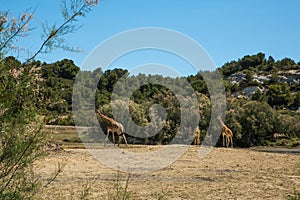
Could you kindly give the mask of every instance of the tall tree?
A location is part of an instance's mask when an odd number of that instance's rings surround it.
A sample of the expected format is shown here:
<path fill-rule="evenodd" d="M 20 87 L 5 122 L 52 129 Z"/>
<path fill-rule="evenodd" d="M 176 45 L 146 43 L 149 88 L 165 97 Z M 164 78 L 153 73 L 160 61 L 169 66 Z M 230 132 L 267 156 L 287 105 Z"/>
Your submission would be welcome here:
<path fill-rule="evenodd" d="M 36 194 L 39 184 L 32 170 L 32 164 L 36 160 L 43 154 L 43 137 L 41 133 L 41 128 L 43 123 L 42 118 L 37 111 L 37 107 L 42 100 L 40 84 L 44 80 L 41 76 L 41 66 L 39 62 L 34 62 L 35 57 L 42 52 L 49 53 L 56 47 L 71 50 L 73 49 L 60 42 L 65 35 L 76 31 L 79 26 L 75 23 L 77 19 L 90 11 L 97 1 L 86 1 L 76 0 L 74 1 L 63 1 L 63 15 L 64 21 L 60 26 L 44 26 L 43 39 L 39 48 L 29 57 L 22 63 L 11 57 L 7 57 L 8 50 L 14 45 L 16 41 L 26 37 L 31 30 L 29 25 L 33 18 L 33 14 L 29 14 L 24 13 L 20 18 L 8 18 L 8 12 L 4 11 L 0 12 L 0 199 L 32 199 Z"/>

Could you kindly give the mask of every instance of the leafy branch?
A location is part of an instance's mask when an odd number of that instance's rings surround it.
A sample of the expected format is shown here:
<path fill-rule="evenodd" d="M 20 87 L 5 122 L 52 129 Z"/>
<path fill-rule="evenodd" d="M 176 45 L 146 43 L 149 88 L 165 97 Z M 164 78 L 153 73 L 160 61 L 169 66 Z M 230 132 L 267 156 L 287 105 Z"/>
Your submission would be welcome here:
<path fill-rule="evenodd" d="M 63 5 L 62 12 L 65 20 L 57 29 L 55 23 L 51 28 L 47 23 L 43 25 L 43 28 L 44 32 L 42 36 L 42 37 L 44 41 L 41 45 L 39 49 L 29 58 L 25 61 L 25 63 L 29 63 L 29 62 L 33 61 L 36 56 L 41 53 L 47 53 L 49 52 L 54 48 L 61 48 L 65 50 L 75 51 L 74 50 L 74 49 L 67 46 L 63 45 L 65 39 L 61 38 L 61 37 L 67 34 L 72 33 L 76 31 L 82 27 L 83 26 L 77 26 L 72 24 L 72 23 L 77 21 L 77 17 L 81 16 L 85 16 L 85 13 L 87 13 L 92 10 L 91 9 L 92 5 L 93 6 L 97 4 L 94 2 L 92 3 L 87 1 L 83 2 L 80 0 L 71 1 L 71 4 L 68 8 L 68 5 L 65 0 L 64 2 L 63 0 Z M 47 49 L 44 52 L 43 51 L 43 49 Z"/>

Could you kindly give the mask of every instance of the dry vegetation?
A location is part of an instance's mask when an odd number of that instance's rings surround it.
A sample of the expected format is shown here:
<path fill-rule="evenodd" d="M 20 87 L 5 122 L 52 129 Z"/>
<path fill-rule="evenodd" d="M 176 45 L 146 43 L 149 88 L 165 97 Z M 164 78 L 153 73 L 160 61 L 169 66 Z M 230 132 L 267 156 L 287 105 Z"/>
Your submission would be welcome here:
<path fill-rule="evenodd" d="M 272 152 L 261 152 L 250 149 L 236 149 L 214 148 L 208 156 L 200 160 L 197 154 L 199 147 L 191 146 L 187 152 L 179 159 L 171 165 L 158 171 L 145 173 L 136 173 L 130 174 L 129 182 L 127 182 L 128 173 L 118 172 L 104 165 L 97 160 L 85 149 L 68 149 L 58 152 L 52 152 L 44 159 L 36 163 L 36 169 L 40 177 L 49 177 L 51 173 L 55 170 L 57 163 L 65 163 L 63 171 L 54 182 L 49 185 L 43 192 L 44 199 L 80 199 L 84 194 L 87 199 L 113 199 L 111 195 L 126 190 L 126 196 L 132 199 L 286 199 L 293 194 L 293 188 L 300 188 L 299 154 L 281 154 Z M 138 152 L 150 150 L 155 150 L 159 146 L 134 146 L 130 145 L 130 151 Z M 127 151 L 125 147 L 122 147 L 124 151 Z M 128 188 L 126 188 L 126 182 L 128 183 Z"/>

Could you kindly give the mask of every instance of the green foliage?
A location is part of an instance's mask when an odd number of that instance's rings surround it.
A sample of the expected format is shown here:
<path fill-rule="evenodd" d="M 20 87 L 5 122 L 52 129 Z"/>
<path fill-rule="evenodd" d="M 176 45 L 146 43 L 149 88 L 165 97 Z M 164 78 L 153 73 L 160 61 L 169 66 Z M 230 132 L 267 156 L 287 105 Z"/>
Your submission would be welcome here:
<path fill-rule="evenodd" d="M 300 192 L 298 191 L 294 188 L 293 191 L 293 193 L 286 198 L 289 200 L 300 200 Z"/>
<path fill-rule="evenodd" d="M 258 145 L 264 145 L 267 139 L 272 137 L 274 129 L 274 125 L 276 121 L 276 116 L 275 112 L 268 104 L 255 101 L 238 100 L 234 100 L 229 106 L 228 117 L 228 126 L 233 127 L 232 129 L 234 133 L 234 142 L 236 146 L 246 147 Z"/>
<path fill-rule="evenodd" d="M 159 104 L 166 110 L 167 114 L 166 122 L 161 129 L 156 135 L 138 140 L 130 135 L 135 136 L 135 131 L 127 123 L 127 119 L 122 122 L 128 131 L 128 141 L 132 143 L 151 144 L 168 144 L 174 137 L 177 134 L 180 123 L 181 112 L 179 102 L 173 91 L 184 95 L 187 101 L 190 93 L 186 88 L 185 78 L 191 84 L 198 99 L 201 119 L 199 123 L 201 130 L 201 139 L 203 139 L 210 122 L 210 103 L 208 89 L 202 77 L 203 71 L 195 75 L 191 75 L 186 78 L 182 77 L 172 78 L 153 75 L 148 76 L 141 74 L 134 76 L 129 74 L 127 70 L 119 69 L 108 70 L 103 72 L 100 67 L 92 72 L 88 71 L 82 71 L 70 60 L 65 59 L 51 64 L 36 62 L 34 64 L 37 68 L 41 68 L 41 78 L 43 81 L 39 84 L 41 87 L 37 99 L 43 99 L 35 103 L 38 108 L 38 112 L 44 115 L 48 124 L 73 125 L 74 123 L 71 110 L 77 110 L 85 106 L 89 106 L 89 102 L 79 102 L 72 105 L 72 95 L 80 95 L 84 97 L 94 96 L 92 89 L 95 84 L 95 80 L 99 79 L 96 89 L 95 98 L 96 109 L 101 108 L 104 114 L 112 117 L 110 104 L 113 91 L 117 82 L 124 81 L 118 89 L 117 94 L 121 96 L 127 94 L 128 88 L 124 88 L 126 84 L 135 89 L 131 97 L 129 109 L 132 120 L 138 125 L 145 126 L 151 122 L 151 114 L 150 109 L 153 104 Z M 292 107 L 295 109 L 299 108 L 300 96 L 296 85 L 278 82 L 278 74 L 274 75 L 271 81 L 258 85 L 265 90 L 258 89 L 252 96 L 252 100 L 235 99 L 231 100 L 231 93 L 239 90 L 250 85 L 254 85 L 253 78 L 254 74 L 261 73 L 259 70 L 267 68 L 271 65 L 275 66 L 279 66 L 278 62 L 287 64 L 292 66 L 296 63 L 287 60 L 275 62 L 272 57 L 265 59 L 264 54 L 258 54 L 253 56 L 246 56 L 238 61 L 234 61 L 230 64 L 225 64 L 221 71 L 224 74 L 231 74 L 233 69 L 229 67 L 240 66 L 239 70 L 243 70 L 246 79 L 239 84 L 231 84 L 226 81 L 224 83 L 227 89 L 227 94 L 229 101 L 226 122 L 234 133 L 234 142 L 235 146 L 245 147 L 257 145 L 264 145 L 273 140 L 273 133 L 283 133 L 291 138 L 295 137 L 299 137 L 299 116 L 290 112 L 283 112 L 279 109 Z M 84 93 L 80 94 L 73 90 L 74 80 L 77 73 L 82 74 L 83 79 L 80 83 Z M 84 126 L 91 125 L 84 112 L 82 113 L 79 124 Z M 12 57 L 6 59 L 17 66 L 21 63 Z M 122 99 L 119 101 L 120 111 L 120 118 L 124 114 L 121 109 L 125 104 Z M 158 84 L 143 84 L 139 87 L 136 87 L 147 80 Z M 171 85 L 171 89 L 162 85 Z M 190 113 L 192 119 L 196 113 Z M 122 80 L 123 76 L 127 80 Z"/>
<path fill-rule="evenodd" d="M 261 53 L 256 54 L 258 55 L 250 56 L 248 55 L 243 57 L 240 61 L 240 65 L 242 66 L 242 69 L 247 69 L 251 67 L 255 67 L 260 65 L 264 63 L 265 61 L 265 54 Z"/>
<path fill-rule="evenodd" d="M 276 107 L 283 106 L 287 106 L 291 104 L 293 100 L 288 84 L 284 83 L 280 83 L 282 84 L 276 83 L 278 84 L 270 85 L 267 92 L 268 99 L 268 103 L 272 106 Z"/>
<path fill-rule="evenodd" d="M 284 58 L 281 60 L 275 61 L 273 57 L 269 56 L 266 60 L 264 53 L 257 53 L 259 54 L 249 56 L 249 55 L 243 57 L 243 58 L 227 63 L 218 70 L 223 74 L 228 98 L 234 93 L 234 95 L 242 95 L 246 98 L 253 100 L 266 102 L 275 109 L 292 109 L 297 110 L 299 106 L 299 95 L 297 94 L 299 90 L 299 74 L 300 66 L 294 61 L 288 58 Z M 249 86 L 255 86 L 261 88 L 254 93 L 250 94 L 243 91 L 248 90 Z"/>
<path fill-rule="evenodd" d="M 112 184 L 112 186 L 108 191 L 108 199 L 111 200 L 127 200 L 132 199 L 132 195 L 130 191 L 128 191 L 129 182 L 130 178 L 130 173 L 127 177 L 126 182 L 125 180 L 125 185 L 123 186 L 120 179 L 120 173 L 119 170 L 116 178 Z"/>
<path fill-rule="evenodd" d="M 33 16 L 33 12 L 28 15 L 25 13 L 18 17 L 15 17 L 13 14 L 10 19 L 8 15 L 11 14 L 7 11 L 0 11 L 0 59 L 11 50 L 13 49 L 20 52 L 21 48 L 17 46 L 16 45 L 17 41 L 23 38 L 25 38 L 32 29 L 29 26 L 31 20 L 32 22 Z"/>
<path fill-rule="evenodd" d="M 41 68 L 43 82 L 42 82 L 39 95 L 43 102 L 37 102 L 39 112 L 45 114 L 48 124 L 70 125 L 74 124 L 71 111 L 72 107 L 72 95 L 77 95 L 76 91 L 73 91 L 73 87 L 75 75 L 79 72 L 83 75 L 83 80 L 79 83 L 84 90 L 83 96 L 88 97 L 93 95 L 92 89 L 98 76 L 100 79 L 97 86 L 96 94 L 96 108 L 102 108 L 105 115 L 112 117 L 110 104 L 112 92 L 117 82 L 122 81 L 121 77 L 126 77 L 126 81 L 118 90 L 118 95 L 122 95 L 126 94 L 128 89 L 124 87 L 125 83 L 131 87 L 136 88 L 132 95 L 129 108 L 131 117 L 137 125 L 144 126 L 151 122 L 151 118 L 150 107 L 154 104 L 159 104 L 167 111 L 167 119 L 161 131 L 154 136 L 139 140 L 128 136 L 128 140 L 133 143 L 152 144 L 167 144 L 173 139 L 177 132 L 180 125 L 180 107 L 177 98 L 170 89 L 162 85 L 171 85 L 173 90 L 184 95 L 189 96 L 189 92 L 185 88 L 184 77 L 172 78 L 168 78 L 154 75 L 148 76 L 141 74 L 135 76 L 128 74 L 128 71 L 120 69 L 108 70 L 104 72 L 99 68 L 92 72 L 80 72 L 79 68 L 75 66 L 73 62 L 67 59 L 50 64 L 35 62 L 35 66 Z M 289 112 L 284 113 L 277 109 L 289 107 L 290 106 L 299 107 L 300 92 L 294 92 L 295 88 L 286 83 L 277 83 L 274 77 L 274 83 L 262 85 L 267 89 L 263 90 L 256 90 L 251 99 L 255 101 L 243 100 L 230 100 L 227 115 L 226 122 L 234 133 L 234 142 L 236 146 L 246 147 L 256 145 L 263 145 L 268 143 L 274 133 L 283 133 L 290 137 L 299 137 L 299 116 Z M 206 85 L 201 75 L 199 72 L 196 76 L 192 75 L 186 78 L 193 87 L 196 92 L 198 99 L 201 119 L 199 124 L 201 128 L 201 139 L 205 138 L 205 133 L 208 127 L 210 120 L 210 103 L 209 96 Z M 247 86 L 253 77 L 253 70 L 258 69 L 251 64 L 259 62 L 262 66 L 269 62 L 276 63 L 270 57 L 266 62 L 263 57 L 255 56 L 255 61 L 251 62 L 245 58 L 244 62 L 250 65 L 246 71 L 245 69 L 246 80 L 243 84 Z M 237 91 L 242 86 L 237 84 L 232 85 L 225 81 L 226 88 L 228 88 L 227 95 L 230 99 L 231 92 Z M 133 129 L 127 124 L 127 120 L 124 120 L 125 127 L 127 127 L 129 135 L 136 135 Z M 156 81 L 162 84 L 147 84 L 137 87 L 141 83 L 146 80 Z M 83 116 L 87 116 L 82 112 L 80 124 L 86 126 L 89 121 Z M 88 106 L 88 102 L 82 102 L 73 104 L 73 109 L 80 109 L 75 106 Z M 20 61 L 10 58 L 12 63 L 17 66 Z M 125 104 L 120 100 L 120 109 Z M 191 113 L 191 117 L 195 114 L 196 113 Z M 120 111 L 120 115 L 125 114 Z M 270 108 L 275 107 L 277 110 Z"/>
<path fill-rule="evenodd" d="M 15 199 L 32 199 L 37 198 L 41 183 L 40 179 L 36 177 L 33 171 L 33 163 L 44 154 L 45 138 L 41 131 L 44 117 L 42 112 L 47 108 L 44 103 L 47 98 L 52 98 L 56 92 L 46 90 L 46 85 L 51 86 L 56 85 L 54 76 L 50 78 L 41 72 L 41 63 L 34 61 L 35 57 L 42 52 L 49 52 L 53 49 L 58 47 L 65 48 L 62 37 L 71 32 L 75 31 L 76 25 L 72 23 L 77 20 L 77 16 L 81 16 L 90 10 L 92 5 L 84 1 L 71 1 L 65 5 L 70 6 L 70 10 L 66 8 L 64 14 L 71 13 L 69 16 L 64 15 L 65 21 L 58 27 L 52 26 L 51 30 L 45 27 L 44 38 L 39 49 L 22 63 L 11 56 L 6 56 L 9 50 L 13 49 L 20 53 L 20 49 L 14 46 L 15 43 L 27 35 L 30 30 L 29 23 L 33 18 L 33 14 L 28 15 L 25 13 L 20 17 L 16 19 L 15 17 L 8 19 L 8 12 L 0 11 L 0 199 L 6 200 Z M 65 78 L 73 79 L 76 74 L 76 67 L 72 62 L 62 61 L 54 67 L 53 73 Z M 61 102 L 59 97 L 57 98 L 59 103 L 52 107 L 62 113 L 67 111 L 65 106 L 71 103 L 71 92 L 64 93 L 67 103 Z M 67 86 L 61 85 L 69 89 L 72 84 L 71 81 Z"/>
<path fill-rule="evenodd" d="M 72 119 L 71 112 L 72 108 L 71 107 L 72 102 L 73 86 L 76 74 L 79 72 L 79 68 L 70 60 L 64 59 L 66 60 L 59 61 L 52 64 L 48 64 L 44 63 L 40 66 L 42 73 L 42 78 L 46 81 L 44 81 L 41 89 L 43 94 L 44 102 L 40 107 L 41 111 L 47 115 L 47 119 L 49 124 L 65 125 L 73 125 L 74 123 Z"/>
<path fill-rule="evenodd" d="M 286 111 L 284 112 L 272 109 L 266 102 L 252 101 L 235 99 L 229 102 L 229 110 L 227 113 L 226 121 L 227 125 L 231 128 L 234 134 L 234 142 L 236 146 L 245 147 L 260 145 L 264 145 L 268 144 L 268 141 L 274 141 L 275 139 L 273 136 L 274 133 L 279 133 L 283 134 L 288 138 L 299 138 L 300 126 L 299 119 L 300 121 L 299 115 L 294 114 L 290 111 Z M 296 140 L 294 145 L 297 145 L 298 140 Z"/>
<path fill-rule="evenodd" d="M 258 55 L 251 55 L 253 56 L 247 55 L 237 61 L 232 61 L 224 64 L 220 70 L 224 76 L 229 76 L 234 73 L 240 71 L 251 68 L 258 68 L 266 63 L 265 54 L 261 53 L 256 54 Z"/>
<path fill-rule="evenodd" d="M 224 82 L 227 90 L 227 96 L 231 99 L 231 93 L 238 91 L 246 87 L 255 85 L 261 87 L 250 98 L 255 101 L 243 100 L 234 100 L 232 106 L 227 113 L 227 117 L 226 121 L 230 126 L 235 134 L 234 138 L 236 146 L 249 146 L 266 144 L 266 140 L 270 139 L 272 134 L 276 132 L 284 133 L 291 136 L 297 136 L 296 131 L 292 130 L 298 130 L 298 117 L 290 115 L 292 113 L 281 114 L 278 109 L 285 109 L 293 106 L 295 110 L 299 107 L 300 97 L 297 85 L 278 82 L 279 73 L 281 69 L 291 69 L 288 67 L 281 67 L 286 65 L 295 67 L 295 62 L 288 59 L 284 59 L 280 61 L 275 61 L 270 55 L 267 60 L 264 54 L 260 53 L 256 55 L 243 57 L 237 61 L 233 61 L 224 65 L 220 70 L 225 76 L 241 70 L 245 75 L 245 80 L 239 83 L 232 84 L 227 81 Z M 104 72 L 99 68 L 92 72 L 79 72 L 86 74 L 86 78 L 82 84 L 86 89 L 84 96 L 89 96 L 93 94 L 90 89 L 93 85 L 96 77 L 100 78 L 97 86 L 96 95 L 96 108 L 106 107 L 105 114 L 112 117 L 110 106 L 105 106 L 110 103 L 112 91 L 113 91 L 117 82 L 121 81 L 121 77 L 126 77 L 126 81 L 118 89 L 118 95 L 122 95 L 127 94 L 127 89 L 123 86 L 127 84 L 132 88 L 136 88 L 131 97 L 130 111 L 133 121 L 140 126 L 144 126 L 150 122 L 150 117 L 149 108 L 154 104 L 159 104 L 165 108 L 167 112 L 167 121 L 162 130 L 154 136 L 138 142 L 148 144 L 153 144 L 157 143 L 166 144 L 171 141 L 176 133 L 180 123 L 180 110 L 178 102 L 172 91 L 162 85 L 171 84 L 174 90 L 185 95 L 190 95 L 185 89 L 184 77 L 172 78 L 168 78 L 156 75 L 148 75 L 140 74 L 136 76 L 130 75 L 127 70 L 118 69 L 108 70 Z M 45 112 L 50 119 L 57 118 L 51 124 L 61 124 L 72 125 L 70 97 L 72 93 L 71 87 L 74 82 L 73 78 L 75 73 L 80 69 L 73 66 L 71 61 L 65 60 L 52 64 L 47 64 L 45 68 L 50 70 L 45 70 L 44 76 L 48 87 L 45 91 L 46 96 L 49 100 Z M 202 77 L 203 71 L 197 74 L 188 76 L 187 79 L 197 93 L 201 115 L 200 125 L 203 133 L 206 131 L 210 120 L 210 115 L 209 94 L 205 83 Z M 275 70 L 270 81 L 263 82 L 263 84 L 253 81 L 254 75 L 265 75 L 261 70 Z M 162 84 L 146 84 L 138 88 L 137 86 L 146 80 L 151 80 Z M 60 70 L 60 66 L 70 67 L 73 70 Z M 88 121 L 82 117 L 82 125 Z M 274 114 L 278 123 L 274 122 Z M 65 76 L 64 71 L 70 72 Z M 128 133 L 135 135 L 134 131 Z M 202 139 L 206 134 L 201 134 Z M 275 107 L 278 111 L 271 109 Z M 126 119 L 124 123 L 127 128 Z M 60 92 L 62 87 L 64 92 Z M 206 98 L 198 98 L 201 96 Z"/>
<path fill-rule="evenodd" d="M 30 165 L 43 154 L 43 142 L 41 142 L 43 136 L 40 131 L 41 129 L 41 122 L 37 115 L 37 109 L 36 105 L 40 104 L 40 94 L 39 87 L 40 79 L 37 66 L 33 63 L 29 65 L 22 65 L 12 57 L 8 57 L 0 62 L 0 96 L 1 116 L 0 127 L 1 131 L 0 140 L 0 199 L 30 199 L 34 196 L 38 186 Z"/>
<path fill-rule="evenodd" d="M 206 84 L 202 77 L 200 72 L 198 73 L 196 74 L 198 75 L 191 75 L 187 77 L 187 79 L 191 85 L 197 92 L 207 95 L 209 95 L 208 89 Z"/>
<path fill-rule="evenodd" d="M 237 61 L 233 61 L 226 63 L 219 69 L 223 75 L 227 77 L 236 72 L 241 71 L 248 69 L 249 69 L 254 72 L 258 71 L 259 70 L 267 72 L 277 73 L 280 70 L 290 70 L 295 69 L 295 70 L 299 69 L 299 65 L 295 63 L 292 59 L 288 58 L 285 58 L 281 60 L 275 61 L 273 57 L 269 56 L 269 57 L 266 61 L 265 54 L 261 53 L 259 53 L 255 55 L 247 55 Z"/>
<path fill-rule="evenodd" d="M 270 106 L 265 103 L 254 102 L 250 102 L 243 105 L 243 114 L 240 119 L 241 119 L 241 125 L 243 128 L 243 133 L 244 133 L 241 138 L 241 143 L 247 145 L 251 146 L 258 145 L 263 145 L 265 141 L 265 139 L 272 136 L 273 134 L 273 126 L 275 122 L 275 115 L 273 111 Z"/>
<path fill-rule="evenodd" d="M 266 102 L 267 101 L 267 97 L 264 93 L 263 91 L 262 93 L 262 91 L 258 89 L 253 95 L 252 98 L 252 100 L 255 100 L 261 102 Z"/>
<path fill-rule="evenodd" d="M 300 92 L 298 92 L 300 91 L 296 92 L 294 99 L 294 103 L 293 104 L 298 107 L 300 107 Z"/>
<path fill-rule="evenodd" d="M 279 61 L 274 64 L 277 69 L 282 70 L 288 70 L 297 69 L 298 67 L 297 65 L 292 59 L 288 58 L 283 58 L 283 59 Z"/>
<path fill-rule="evenodd" d="M 284 133 L 287 135 L 285 136 L 292 137 L 290 138 L 296 137 L 300 138 L 300 118 L 299 114 L 295 113 L 294 113 L 291 111 L 276 111 L 276 120 L 277 120 L 274 126 L 275 128 L 274 132 L 279 133 Z"/>

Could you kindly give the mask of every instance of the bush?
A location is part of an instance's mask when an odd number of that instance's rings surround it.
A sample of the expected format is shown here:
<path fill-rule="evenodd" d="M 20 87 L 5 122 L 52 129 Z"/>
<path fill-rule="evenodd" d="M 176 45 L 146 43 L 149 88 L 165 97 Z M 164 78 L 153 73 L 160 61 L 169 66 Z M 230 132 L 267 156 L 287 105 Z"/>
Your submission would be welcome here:
<path fill-rule="evenodd" d="M 11 57 L 4 57 L 15 42 L 27 35 L 30 30 L 28 24 L 33 19 L 32 14 L 28 15 L 25 12 L 21 17 L 8 19 L 8 12 L 0 12 L 0 112 L 0 200 L 6 200 L 17 199 L 15 200 L 31 199 L 36 198 L 38 189 L 41 185 L 33 171 L 33 163 L 44 154 L 43 150 L 45 141 L 41 132 L 43 118 L 38 113 L 38 108 L 43 102 L 40 85 L 44 81 L 41 76 L 40 63 L 34 61 L 35 57 L 42 52 L 50 52 L 54 47 L 69 48 L 64 44 L 62 44 L 62 37 L 66 34 L 77 30 L 77 26 L 71 23 L 77 20 L 77 17 L 82 16 L 91 9 L 90 1 L 72 1 L 63 3 L 64 22 L 60 27 L 44 25 L 43 39 L 40 48 L 29 58 L 22 63 Z M 63 73 L 68 74 L 65 70 Z"/>
<path fill-rule="evenodd" d="M 255 101 L 239 100 L 234 100 L 229 106 L 230 109 L 228 113 L 228 126 L 233 128 L 234 136 L 234 142 L 236 146 L 244 147 L 248 147 L 258 145 L 264 145 L 268 139 L 272 137 L 274 129 L 274 125 L 276 122 L 276 111 L 271 108 L 267 103 Z"/>

